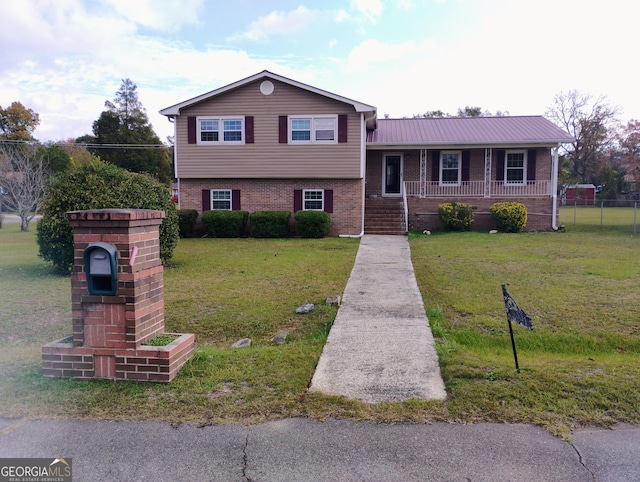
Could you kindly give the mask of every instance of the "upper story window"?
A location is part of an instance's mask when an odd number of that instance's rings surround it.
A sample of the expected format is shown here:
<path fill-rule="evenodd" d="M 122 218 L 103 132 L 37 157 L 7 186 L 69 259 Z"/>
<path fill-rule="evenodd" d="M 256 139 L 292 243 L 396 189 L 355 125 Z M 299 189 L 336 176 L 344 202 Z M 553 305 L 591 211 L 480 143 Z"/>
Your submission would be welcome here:
<path fill-rule="evenodd" d="M 324 210 L 324 190 L 303 190 L 303 210 Z"/>
<path fill-rule="evenodd" d="M 461 181 L 461 151 L 442 151 L 440 155 L 440 185 L 460 185 Z"/>
<path fill-rule="evenodd" d="M 289 116 L 289 134 L 288 138 L 290 143 L 336 143 L 338 138 L 337 130 L 338 130 L 338 115 L 320 115 L 318 116 Z"/>
<path fill-rule="evenodd" d="M 221 143 L 240 144 L 244 144 L 244 118 L 224 117 L 197 117 L 197 144 Z"/>
<path fill-rule="evenodd" d="M 527 158 L 525 149 L 520 151 L 506 151 L 505 156 L 505 175 L 504 179 L 506 184 L 526 184 L 526 164 Z"/>

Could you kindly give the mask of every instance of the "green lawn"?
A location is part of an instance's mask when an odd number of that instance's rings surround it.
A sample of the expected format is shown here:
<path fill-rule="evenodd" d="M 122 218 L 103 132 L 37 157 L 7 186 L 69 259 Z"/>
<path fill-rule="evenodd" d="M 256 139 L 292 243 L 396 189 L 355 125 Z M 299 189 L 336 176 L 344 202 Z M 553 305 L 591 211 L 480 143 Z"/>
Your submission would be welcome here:
<path fill-rule="evenodd" d="M 559 224 L 567 227 L 571 226 L 575 229 L 599 227 L 609 230 L 618 230 L 629 233 L 633 233 L 635 224 L 635 233 L 640 235 L 640 214 L 639 210 L 632 207 L 607 207 L 601 208 L 599 204 L 591 206 L 565 206 L 560 208 L 559 213 Z"/>
<path fill-rule="evenodd" d="M 640 237 L 617 231 L 567 227 L 566 232 L 514 234 L 460 233 L 409 236 L 414 266 L 437 343 L 449 399 L 444 402 L 411 402 L 373 405 L 305 392 L 336 310 L 323 304 L 326 297 L 343 292 L 357 251 L 358 240 L 337 238 L 318 240 L 196 239 L 180 240 L 172 267 L 165 270 L 166 330 L 197 334 L 196 354 L 170 385 L 99 381 L 52 380 L 41 377 L 40 346 L 71 332 L 69 279 L 50 274 L 48 266 L 38 258 L 34 233 L 20 233 L 18 224 L 5 224 L 0 233 L 0 416 L 109 418 L 113 419 L 156 419 L 202 423 L 253 422 L 289 416 L 340 417 L 386 421 L 473 421 L 488 420 L 533 423 L 561 435 L 584 423 L 606 425 L 617 421 L 640 422 L 640 363 L 640 328 L 637 315 L 640 311 Z M 521 372 L 515 372 L 500 286 L 505 282 L 514 298 L 534 319 L 534 332 L 515 326 Z M 320 307 L 309 316 L 295 315 L 295 308 L 310 301 Z M 275 346 L 268 340 L 283 330 L 291 333 L 288 344 Z M 253 339 L 252 348 L 237 350 L 229 344 L 245 336 Z"/>

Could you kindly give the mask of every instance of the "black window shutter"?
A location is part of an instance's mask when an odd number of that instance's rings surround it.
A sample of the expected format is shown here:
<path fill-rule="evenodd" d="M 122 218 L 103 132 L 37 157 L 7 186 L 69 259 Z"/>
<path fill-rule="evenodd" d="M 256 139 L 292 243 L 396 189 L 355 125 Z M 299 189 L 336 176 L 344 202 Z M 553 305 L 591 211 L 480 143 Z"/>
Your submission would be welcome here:
<path fill-rule="evenodd" d="M 496 166 L 496 181 L 504 181 L 505 159 L 505 149 L 498 149 L 496 152 L 497 159 Z"/>
<path fill-rule="evenodd" d="M 338 143 L 347 143 L 348 120 L 348 116 L 345 114 L 340 114 L 338 117 Z"/>
<path fill-rule="evenodd" d="M 284 143 L 284 144 L 288 143 L 288 117 L 286 116 L 279 116 L 279 143 Z"/>
<path fill-rule="evenodd" d="M 324 193 L 324 212 L 331 213 L 333 213 L 333 190 L 326 190 L 325 188 Z"/>
<path fill-rule="evenodd" d="M 294 214 L 299 211 L 302 210 L 302 190 L 297 189 L 299 190 L 294 190 L 294 205 L 293 210 L 294 208 Z"/>
<path fill-rule="evenodd" d="M 191 144 L 195 144 L 197 143 L 196 136 L 197 132 L 196 123 L 196 117 L 192 116 L 187 117 L 188 139 L 188 143 Z"/>
<path fill-rule="evenodd" d="M 245 143 L 252 144 L 254 143 L 254 116 L 245 116 Z"/>
<path fill-rule="evenodd" d="M 527 156 L 527 181 L 536 181 L 536 159 L 537 149 L 529 149 Z"/>
<path fill-rule="evenodd" d="M 431 163 L 432 161 L 431 170 L 431 181 L 439 181 L 440 159 L 440 150 L 431 150 Z"/>
<path fill-rule="evenodd" d="M 209 210 L 211 210 L 211 191 L 209 190 L 202 190 L 202 212 Z"/>
<path fill-rule="evenodd" d="M 470 154 L 471 154 L 470 150 L 463 150 L 462 152 L 461 181 L 466 182 L 470 180 Z"/>
<path fill-rule="evenodd" d="M 232 190 L 232 210 L 241 210 L 240 190 Z"/>

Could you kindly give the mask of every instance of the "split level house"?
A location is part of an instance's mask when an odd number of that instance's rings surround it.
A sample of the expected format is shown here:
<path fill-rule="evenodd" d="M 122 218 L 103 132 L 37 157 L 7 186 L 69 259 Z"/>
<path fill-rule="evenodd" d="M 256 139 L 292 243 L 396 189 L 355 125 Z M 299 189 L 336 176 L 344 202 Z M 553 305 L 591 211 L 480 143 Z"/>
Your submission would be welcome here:
<path fill-rule="evenodd" d="M 438 204 L 455 201 L 476 205 L 474 229 L 490 229 L 495 227 L 488 210 L 494 202 L 519 201 L 528 207 L 528 230 L 556 229 L 558 153 L 559 145 L 573 141 L 571 136 L 542 116 L 457 118 L 378 118 L 375 107 L 266 71 L 160 110 L 175 126 L 175 168 L 181 209 L 212 210 L 282 210 L 294 213 L 300 210 L 322 210 L 331 214 L 331 235 L 358 236 L 364 234 L 404 234 L 410 229 L 426 230 L 439 228 Z"/>

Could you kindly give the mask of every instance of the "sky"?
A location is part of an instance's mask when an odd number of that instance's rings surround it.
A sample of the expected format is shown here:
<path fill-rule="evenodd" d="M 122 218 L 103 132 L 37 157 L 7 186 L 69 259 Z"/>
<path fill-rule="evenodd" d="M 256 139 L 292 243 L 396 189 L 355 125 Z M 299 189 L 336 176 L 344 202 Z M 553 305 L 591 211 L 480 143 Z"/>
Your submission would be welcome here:
<path fill-rule="evenodd" d="M 574 89 L 597 98 L 605 95 L 607 103 L 620 109 L 620 120 L 640 119 L 636 26 L 640 7 L 628 0 L 307 0 L 0 0 L 0 106 L 7 107 L 16 100 L 39 114 L 41 121 L 33 136 L 42 141 L 65 140 L 92 133 L 92 125 L 120 87 L 123 78 L 131 78 L 156 133 L 163 141 L 173 133 L 173 125 L 157 111 L 265 70 L 377 107 L 379 117 L 407 117 L 438 109 L 455 115 L 459 107 L 478 106 L 489 112 L 507 112 L 511 115 L 544 115 L 556 96 Z"/>

